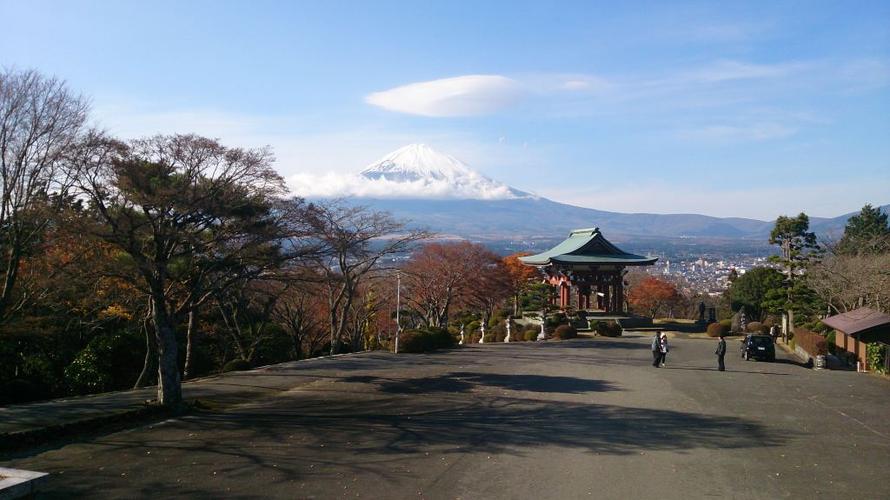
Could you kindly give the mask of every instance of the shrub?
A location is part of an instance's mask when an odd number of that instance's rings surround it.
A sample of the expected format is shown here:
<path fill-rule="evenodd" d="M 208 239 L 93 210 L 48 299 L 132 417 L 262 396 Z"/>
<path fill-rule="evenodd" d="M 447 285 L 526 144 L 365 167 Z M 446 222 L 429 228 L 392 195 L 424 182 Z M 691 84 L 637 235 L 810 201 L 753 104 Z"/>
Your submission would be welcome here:
<path fill-rule="evenodd" d="M 884 344 L 876 343 L 870 343 L 866 345 L 866 359 L 868 364 L 868 368 L 879 373 L 885 373 L 885 358 L 888 354 L 888 349 Z"/>
<path fill-rule="evenodd" d="M 593 325 L 593 330 L 599 335 L 609 337 L 616 337 L 621 336 L 622 332 L 622 328 L 617 322 L 611 321 L 596 321 Z"/>
<path fill-rule="evenodd" d="M 758 333 L 765 334 L 769 332 L 769 327 L 762 323 L 758 322 L 752 322 L 747 324 L 746 328 L 747 332 L 752 333 Z"/>
<path fill-rule="evenodd" d="M 722 335 L 724 336 L 728 334 L 730 330 L 730 326 L 721 321 L 721 322 L 709 324 L 707 328 L 707 335 L 711 337 L 718 337 Z"/>
<path fill-rule="evenodd" d="M 486 329 L 486 342 L 489 342 L 489 335 L 491 335 L 494 341 L 501 342 L 505 339 L 506 335 L 506 326 L 504 322 L 505 321 L 501 321 Z"/>
<path fill-rule="evenodd" d="M 144 350 L 139 339 L 131 332 L 114 332 L 100 335 L 94 338 L 78 353 L 74 359 L 64 370 L 65 379 L 71 391 L 76 394 L 85 394 L 126 388 L 132 385 L 141 370 Z"/>
<path fill-rule="evenodd" d="M 536 324 L 528 324 L 523 327 L 523 332 L 534 332 L 536 333 L 540 331 L 540 325 Z"/>
<path fill-rule="evenodd" d="M 403 333 L 400 340 L 400 350 L 407 353 L 418 353 L 427 352 L 442 348 L 453 348 L 457 343 L 456 338 L 445 329 L 432 328 L 428 330 L 410 330 Z M 490 334 L 486 334 L 486 342 L 490 342 L 489 338 Z"/>
<path fill-rule="evenodd" d="M 537 338 L 539 332 L 538 328 L 534 330 L 527 330 L 523 332 L 523 339 L 526 341 L 535 341 Z"/>
<path fill-rule="evenodd" d="M 568 322 L 565 314 L 561 313 L 557 313 L 547 316 L 545 323 L 546 328 L 555 328 L 561 324 Z"/>
<path fill-rule="evenodd" d="M 225 364 L 222 370 L 223 372 L 242 371 L 249 370 L 252 368 L 251 363 L 247 361 L 239 358 L 230 361 Z"/>
<path fill-rule="evenodd" d="M 278 327 L 269 327 L 266 331 L 268 338 L 258 346 L 253 357 L 254 363 L 257 366 L 279 363 L 291 360 L 293 341 L 288 335 L 283 333 Z M 352 347 L 348 342 L 340 344 L 340 352 L 344 352 Z"/>
<path fill-rule="evenodd" d="M 563 340 L 575 338 L 577 337 L 577 331 L 575 327 L 568 324 L 564 324 L 559 326 L 555 329 L 554 336 L 559 339 Z"/>
<path fill-rule="evenodd" d="M 721 325 L 724 325 L 727 329 L 728 332 L 730 328 L 731 329 L 732 324 L 732 320 L 730 319 L 724 319 L 717 322 Z"/>
<path fill-rule="evenodd" d="M 43 399 L 45 399 L 49 394 L 46 387 L 32 381 L 21 378 L 9 380 L 0 384 L 0 404 L 10 404 L 21 403 Z"/>

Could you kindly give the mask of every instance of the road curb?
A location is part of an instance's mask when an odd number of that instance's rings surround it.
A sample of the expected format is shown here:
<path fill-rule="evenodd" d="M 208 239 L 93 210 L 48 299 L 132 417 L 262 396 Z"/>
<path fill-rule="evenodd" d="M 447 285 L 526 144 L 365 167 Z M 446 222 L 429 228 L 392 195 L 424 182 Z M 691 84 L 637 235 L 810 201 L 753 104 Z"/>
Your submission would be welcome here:
<path fill-rule="evenodd" d="M 146 405 L 141 407 L 117 411 L 111 413 L 81 419 L 60 424 L 52 424 L 44 427 L 22 431 L 4 433 L 0 434 L 0 451 L 15 451 L 43 444 L 84 432 L 95 431 L 98 427 L 109 426 L 118 426 L 124 424 L 129 424 L 151 418 L 170 416 L 173 412 L 161 406 Z"/>

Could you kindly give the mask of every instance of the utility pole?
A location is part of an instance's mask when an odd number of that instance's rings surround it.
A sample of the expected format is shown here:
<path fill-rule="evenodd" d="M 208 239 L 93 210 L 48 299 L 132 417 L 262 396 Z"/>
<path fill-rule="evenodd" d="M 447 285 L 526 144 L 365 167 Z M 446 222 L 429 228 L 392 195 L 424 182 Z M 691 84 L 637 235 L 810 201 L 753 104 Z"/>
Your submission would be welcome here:
<path fill-rule="evenodd" d="M 396 319 L 396 328 L 395 343 L 394 350 L 395 354 L 399 354 L 399 342 L 401 326 L 400 321 L 400 271 L 397 271 L 397 296 Z"/>

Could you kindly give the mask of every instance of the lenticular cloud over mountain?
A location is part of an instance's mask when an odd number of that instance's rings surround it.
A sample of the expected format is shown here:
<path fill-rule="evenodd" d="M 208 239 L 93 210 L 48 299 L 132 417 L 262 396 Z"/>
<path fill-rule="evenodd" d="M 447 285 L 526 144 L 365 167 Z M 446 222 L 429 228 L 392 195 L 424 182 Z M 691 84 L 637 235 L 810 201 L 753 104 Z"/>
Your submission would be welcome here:
<path fill-rule="evenodd" d="M 432 117 L 446 117 L 473 116 L 492 113 L 512 105 L 522 97 L 523 92 L 518 82 L 500 75 L 466 75 L 457 77 L 414 83 L 370 94 L 365 99 L 370 104 L 390 111 Z"/>
<path fill-rule="evenodd" d="M 297 195 L 312 198 L 328 198 L 348 196 L 370 198 L 396 198 L 477 199 L 486 200 L 527 198 L 531 195 L 489 178 L 475 171 L 459 160 L 451 156 L 437 151 L 423 144 L 412 144 L 393 151 L 358 173 L 349 175 L 335 174 L 318 175 L 298 174 L 287 179 L 292 191 Z"/>

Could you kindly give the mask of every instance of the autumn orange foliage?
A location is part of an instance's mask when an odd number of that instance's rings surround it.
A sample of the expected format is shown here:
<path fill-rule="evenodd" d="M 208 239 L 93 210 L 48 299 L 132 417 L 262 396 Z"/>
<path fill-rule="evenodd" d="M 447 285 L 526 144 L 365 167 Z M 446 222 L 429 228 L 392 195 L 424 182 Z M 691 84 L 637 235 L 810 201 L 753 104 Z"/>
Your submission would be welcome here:
<path fill-rule="evenodd" d="M 630 289 L 627 298 L 628 302 L 632 309 L 648 316 L 653 317 L 664 307 L 668 307 L 677 302 L 682 298 L 674 285 L 668 282 L 652 276 L 648 276 Z"/>
<path fill-rule="evenodd" d="M 518 258 L 532 254 L 525 252 L 519 252 L 507 256 L 502 259 L 503 264 L 508 274 L 512 293 L 514 314 L 518 314 L 519 297 L 528 285 L 533 280 L 540 278 L 540 274 L 536 268 L 523 264 Z"/>

